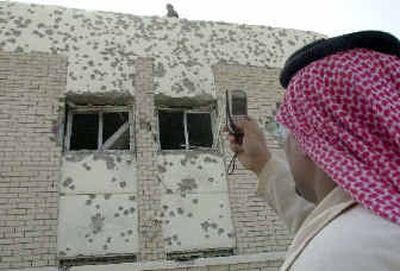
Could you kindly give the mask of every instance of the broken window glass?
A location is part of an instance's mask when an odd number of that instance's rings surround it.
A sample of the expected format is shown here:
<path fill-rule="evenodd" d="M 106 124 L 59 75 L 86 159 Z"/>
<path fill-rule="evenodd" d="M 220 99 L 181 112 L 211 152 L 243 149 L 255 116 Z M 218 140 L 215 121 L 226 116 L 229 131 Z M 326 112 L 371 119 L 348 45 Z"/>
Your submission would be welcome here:
<path fill-rule="evenodd" d="M 210 112 L 196 112 L 184 110 L 159 110 L 159 128 L 161 149 L 165 150 L 178 149 L 193 149 L 205 147 L 206 148 L 211 148 L 213 144 L 212 124 Z"/>
<path fill-rule="evenodd" d="M 232 115 L 240 116 L 247 115 L 247 99 L 245 91 L 237 90 L 232 92 L 231 101 Z"/>
<path fill-rule="evenodd" d="M 118 150 L 125 149 L 129 149 L 129 119 L 128 112 L 113 112 L 111 113 L 103 113 L 103 149 L 114 149 Z"/>
<path fill-rule="evenodd" d="M 98 147 L 98 138 L 99 122 L 99 118 L 98 114 L 92 114 L 86 113 L 88 114 L 73 114 L 72 123 L 72 127 L 70 139 L 70 150 L 80 150 L 84 149 L 91 150 L 96 150 Z"/>
<path fill-rule="evenodd" d="M 198 147 L 211 147 L 213 143 L 213 139 L 211 123 L 211 118 L 210 113 L 187 113 L 187 125 L 188 129 L 189 145 L 191 149 Z"/>
<path fill-rule="evenodd" d="M 159 110 L 159 128 L 161 148 L 165 150 L 172 149 L 185 149 L 186 147 L 185 141 L 184 122 L 184 111 L 173 111 Z"/>
<path fill-rule="evenodd" d="M 130 149 L 130 135 L 129 112 L 116 109 L 106 108 L 108 109 L 102 108 L 95 109 L 91 108 L 86 110 L 86 108 L 81 107 L 77 109 L 73 109 L 68 113 L 69 129 L 69 133 L 66 137 L 66 149 L 71 150 L 121 150 Z"/>

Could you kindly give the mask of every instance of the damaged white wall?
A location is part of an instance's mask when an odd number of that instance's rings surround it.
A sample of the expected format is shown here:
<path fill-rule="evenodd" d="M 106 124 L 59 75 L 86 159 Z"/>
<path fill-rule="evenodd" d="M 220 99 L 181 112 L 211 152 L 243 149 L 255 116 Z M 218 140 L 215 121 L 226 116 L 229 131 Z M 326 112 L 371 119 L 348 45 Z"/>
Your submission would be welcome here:
<path fill-rule="evenodd" d="M 105 12 L 94 12 L 50 6 L 30 5 L 11 2 L 0 2 L 0 10 L 2 17 L 0 34 L 2 38 L 0 50 L 22 52 L 39 51 L 67 55 L 69 60 L 67 86 L 67 92 L 126 92 L 134 94 L 132 83 L 135 73 L 133 64 L 137 57 L 152 57 L 155 61 L 155 93 L 168 97 L 196 97 L 207 100 L 216 98 L 211 66 L 219 62 L 277 68 L 282 67 L 284 59 L 296 49 L 320 37 L 317 33 L 287 29 L 274 28 L 262 26 L 253 26 L 170 18 L 156 17 L 140 17 L 128 14 L 120 14 Z"/>
<path fill-rule="evenodd" d="M 158 179 L 162 187 L 162 211 L 163 231 L 166 242 L 165 246 L 168 252 L 178 251 L 205 250 L 219 248 L 233 248 L 235 245 L 234 230 L 233 229 L 223 157 L 215 154 L 201 153 L 193 153 L 189 152 L 186 154 L 164 154 L 158 156 Z"/>
<path fill-rule="evenodd" d="M 111 254 L 132 254 L 138 252 L 138 216 L 136 200 L 137 193 L 136 172 L 136 164 L 132 154 L 116 153 L 98 153 L 72 152 L 64 155 L 62 163 L 62 177 L 60 185 L 59 228 L 58 248 L 61 257 L 68 257 Z"/>

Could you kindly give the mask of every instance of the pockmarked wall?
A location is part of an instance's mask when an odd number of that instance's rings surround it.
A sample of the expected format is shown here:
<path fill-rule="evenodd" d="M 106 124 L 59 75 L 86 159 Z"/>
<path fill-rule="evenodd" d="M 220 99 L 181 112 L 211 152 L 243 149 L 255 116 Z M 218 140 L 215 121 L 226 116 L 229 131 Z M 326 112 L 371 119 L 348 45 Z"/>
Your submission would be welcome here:
<path fill-rule="evenodd" d="M 159 270 L 165 268 L 176 270 L 277 270 L 291 238 L 272 210 L 253 193 L 257 182 L 256 177 L 240 166 L 233 175 L 227 175 L 226 170 L 232 154 L 224 141 L 224 93 L 226 89 L 243 91 L 247 94 L 248 111 L 266 131 L 267 142 L 277 154 L 281 155 L 281 142 L 273 136 L 279 134 L 270 123 L 282 95 L 277 79 L 286 58 L 296 49 L 321 37 L 318 33 L 296 30 L 171 18 L 92 11 L 10 2 L 0 2 L 0 103 L 0 142 L 6 151 L 0 155 L 1 174 L 0 193 L 0 268 L 47 267 L 56 268 L 67 261 L 81 261 L 75 270 L 106 270 L 108 261 L 119 262 L 112 269 Z M 65 104 L 123 106 L 131 106 L 132 115 L 130 141 L 134 146 L 131 150 L 107 152 L 89 151 L 68 151 L 62 148 L 67 123 Z M 216 148 L 202 151 L 180 150 L 165 152 L 160 150 L 157 116 L 159 107 L 193 107 L 212 104 L 216 106 L 213 118 Z M 170 261 L 177 254 L 200 253 L 208 258 L 182 264 Z M 83 258 L 99 260 L 95 266 L 82 263 Z M 219 252 L 229 253 L 230 257 L 211 258 Z M 33 139 L 27 142 L 22 139 L 31 131 Z M 134 264 L 123 264 L 121 261 L 138 261 Z M 24 144 L 12 144 L 16 140 Z"/>
<path fill-rule="evenodd" d="M 213 86 L 212 65 L 221 62 L 226 63 L 276 68 L 280 68 L 288 55 L 296 49 L 320 37 L 317 33 L 287 29 L 283 29 L 260 26 L 240 25 L 217 22 L 193 21 L 182 19 L 159 17 L 146 17 L 106 12 L 95 12 L 51 6 L 30 5 L 13 2 L 0 2 L 0 16 L 1 36 L 0 49 L 4 51 L 26 52 L 39 51 L 68 56 L 68 75 L 67 92 L 135 92 L 132 83 L 135 77 L 134 62 L 137 57 L 150 57 L 154 58 L 155 93 L 159 98 L 194 97 L 203 100 L 215 99 L 215 90 Z"/>

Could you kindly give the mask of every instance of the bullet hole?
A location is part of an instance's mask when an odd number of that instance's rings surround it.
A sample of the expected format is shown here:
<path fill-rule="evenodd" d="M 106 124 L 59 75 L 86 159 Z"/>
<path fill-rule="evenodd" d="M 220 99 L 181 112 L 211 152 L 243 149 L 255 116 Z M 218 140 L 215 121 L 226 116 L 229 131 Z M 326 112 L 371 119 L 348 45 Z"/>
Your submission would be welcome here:
<path fill-rule="evenodd" d="M 109 243 L 111 243 L 112 238 L 110 237 L 108 237 L 106 242 Z"/>
<path fill-rule="evenodd" d="M 70 178 L 68 178 L 64 181 L 62 185 L 65 187 L 67 187 L 71 184 L 73 183 L 73 179 L 69 177 Z"/>
<path fill-rule="evenodd" d="M 203 167 L 200 165 L 197 167 L 199 170 L 202 170 Z"/>
<path fill-rule="evenodd" d="M 159 173 L 165 173 L 166 172 L 166 168 L 162 166 L 158 165 L 158 169 Z"/>
<path fill-rule="evenodd" d="M 169 163 L 166 161 L 164 161 L 163 164 L 165 166 Z"/>
<path fill-rule="evenodd" d="M 129 241 L 129 239 L 125 239 L 125 242 L 128 243 Z"/>
<path fill-rule="evenodd" d="M 209 177 L 211 178 L 208 178 L 209 183 L 210 182 L 214 182 L 214 178 L 213 177 Z"/>
<path fill-rule="evenodd" d="M 69 187 L 70 190 L 74 190 L 75 188 L 75 186 L 73 185 Z"/>
<path fill-rule="evenodd" d="M 166 194 L 173 194 L 173 191 L 171 189 L 167 189 L 166 192 Z"/>
<path fill-rule="evenodd" d="M 170 161 L 169 166 L 173 166 L 173 163 L 171 162 Z"/>
<path fill-rule="evenodd" d="M 227 235 L 229 238 L 233 238 L 233 234 L 231 233 L 227 233 Z"/>
<path fill-rule="evenodd" d="M 162 209 L 163 208 L 165 210 L 169 209 L 168 208 L 168 206 L 167 205 L 163 205 Z"/>
<path fill-rule="evenodd" d="M 68 247 L 67 246 L 66 251 L 70 251 L 72 250 Z"/>
<path fill-rule="evenodd" d="M 116 216 L 116 218 L 120 216 L 119 213 L 115 213 L 114 216 L 115 218 Z"/>
<path fill-rule="evenodd" d="M 205 157 L 204 160 L 205 163 L 217 163 L 219 162 L 215 159 L 209 157 Z"/>
<path fill-rule="evenodd" d="M 108 194 L 104 194 L 104 198 L 105 200 L 109 200 L 111 196 L 111 193 L 106 193 Z"/>
<path fill-rule="evenodd" d="M 203 230 L 207 232 L 209 227 L 210 227 L 210 223 L 207 221 L 205 221 L 200 224 Z"/>
<path fill-rule="evenodd" d="M 117 180 L 114 176 L 111 180 L 111 182 L 116 182 Z"/>
<path fill-rule="evenodd" d="M 91 199 L 94 199 L 96 196 L 94 194 L 90 194 L 88 197 Z"/>
<path fill-rule="evenodd" d="M 170 211 L 169 214 L 171 217 L 175 217 L 175 215 L 174 211 Z"/>
<path fill-rule="evenodd" d="M 121 162 L 123 160 L 119 157 L 117 157 L 116 160 L 117 162 Z"/>
<path fill-rule="evenodd" d="M 133 231 L 132 230 L 128 230 L 127 233 L 128 235 L 132 235 L 133 233 Z"/>
<path fill-rule="evenodd" d="M 217 233 L 219 234 L 217 235 L 220 235 L 224 233 L 224 229 L 220 228 L 219 228 Z"/>
<path fill-rule="evenodd" d="M 102 214 L 97 213 L 97 214 L 91 217 L 91 222 L 90 227 L 93 229 L 93 233 L 96 234 L 102 230 L 104 223 L 105 218 L 100 215 Z"/>
<path fill-rule="evenodd" d="M 120 234 L 121 237 L 124 237 L 125 235 L 124 231 L 123 233 L 122 231 Z"/>
<path fill-rule="evenodd" d="M 89 238 L 91 239 L 88 239 L 88 242 L 91 243 L 93 242 L 93 239 Z"/>
<path fill-rule="evenodd" d="M 178 214 L 182 215 L 184 212 L 185 211 L 181 208 L 178 208 L 177 211 Z"/>
<path fill-rule="evenodd" d="M 219 215 L 219 218 L 222 219 L 223 217 L 223 215 Z"/>
<path fill-rule="evenodd" d="M 217 224 L 216 223 L 212 223 L 211 225 L 210 223 L 211 228 L 216 229 L 217 228 Z"/>
<path fill-rule="evenodd" d="M 209 239 L 207 238 L 211 237 L 207 234 L 205 236 L 205 238 Z"/>
<path fill-rule="evenodd" d="M 119 184 L 121 188 L 127 187 L 126 186 L 126 182 L 124 181 L 122 182 L 119 183 Z"/>
<path fill-rule="evenodd" d="M 128 200 L 129 199 L 131 201 L 135 201 L 135 196 L 129 196 Z"/>
<path fill-rule="evenodd" d="M 195 204 L 197 204 L 199 200 L 198 199 L 194 199 L 191 201 Z"/>
<path fill-rule="evenodd" d="M 82 165 L 87 171 L 91 170 L 91 167 L 86 163 L 85 163 Z"/>
<path fill-rule="evenodd" d="M 123 213 L 125 216 L 129 214 L 129 210 L 125 210 Z"/>
<path fill-rule="evenodd" d="M 89 199 L 87 200 L 86 200 L 85 204 L 87 205 L 91 205 L 92 201 Z"/>
<path fill-rule="evenodd" d="M 179 240 L 177 243 L 178 246 L 181 246 L 181 242 Z"/>
<path fill-rule="evenodd" d="M 188 213 L 187 217 L 188 216 L 189 217 L 193 217 L 193 214 L 192 213 Z"/>
<path fill-rule="evenodd" d="M 169 224 L 171 222 L 169 220 L 165 220 L 165 224 Z"/>
<path fill-rule="evenodd" d="M 120 211 L 122 211 L 124 208 L 121 206 L 119 206 L 118 209 Z"/>
<path fill-rule="evenodd" d="M 59 251 L 59 255 L 61 256 L 65 256 L 67 254 L 63 251 Z M 0 262 L 2 262 L 2 258 L 0 256 Z"/>
<path fill-rule="evenodd" d="M 132 207 L 129 209 L 130 213 L 134 213 L 135 212 L 135 208 L 133 207 Z"/>
<path fill-rule="evenodd" d="M 178 240 L 178 237 L 175 233 L 172 237 L 173 240 L 176 241 Z"/>
<path fill-rule="evenodd" d="M 224 206 L 225 205 L 221 203 L 220 206 L 220 208 L 223 208 Z"/>
<path fill-rule="evenodd" d="M 97 204 L 95 207 L 96 209 L 100 209 L 100 205 Z"/>
<path fill-rule="evenodd" d="M 85 234 L 85 238 L 88 238 L 90 235 L 91 234 Z"/>
<path fill-rule="evenodd" d="M 108 246 L 107 245 L 103 245 L 103 248 L 102 246 L 103 250 L 107 250 L 108 248 Z"/>

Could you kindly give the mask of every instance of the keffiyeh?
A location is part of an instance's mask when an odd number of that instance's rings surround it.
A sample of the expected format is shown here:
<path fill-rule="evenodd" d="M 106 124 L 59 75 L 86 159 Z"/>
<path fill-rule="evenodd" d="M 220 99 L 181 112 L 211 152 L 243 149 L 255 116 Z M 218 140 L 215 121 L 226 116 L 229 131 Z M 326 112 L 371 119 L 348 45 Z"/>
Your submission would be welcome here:
<path fill-rule="evenodd" d="M 339 185 L 349 192 L 354 199 L 378 215 L 394 222 L 400 224 L 400 57 L 362 48 L 348 50 L 327 56 L 311 63 L 300 70 L 292 77 L 286 91 L 284 99 L 276 119 L 289 129 L 305 153 Z"/>

